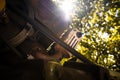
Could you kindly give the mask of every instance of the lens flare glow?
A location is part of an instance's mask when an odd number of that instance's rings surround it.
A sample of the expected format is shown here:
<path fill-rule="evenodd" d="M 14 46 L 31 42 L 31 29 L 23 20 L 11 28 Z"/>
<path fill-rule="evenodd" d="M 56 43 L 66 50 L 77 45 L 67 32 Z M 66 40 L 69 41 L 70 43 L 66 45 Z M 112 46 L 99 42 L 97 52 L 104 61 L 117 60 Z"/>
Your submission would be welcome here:
<path fill-rule="evenodd" d="M 70 19 L 70 15 L 74 13 L 73 12 L 74 4 L 75 0 L 63 0 L 65 1 L 61 1 L 61 3 L 60 7 L 65 14 L 66 18 L 66 19 Z"/>

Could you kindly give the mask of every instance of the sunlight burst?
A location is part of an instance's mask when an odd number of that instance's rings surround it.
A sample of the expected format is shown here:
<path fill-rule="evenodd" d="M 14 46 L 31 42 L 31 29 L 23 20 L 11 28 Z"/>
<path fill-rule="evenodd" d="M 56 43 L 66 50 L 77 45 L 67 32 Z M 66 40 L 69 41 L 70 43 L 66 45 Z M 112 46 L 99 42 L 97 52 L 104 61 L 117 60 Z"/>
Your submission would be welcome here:
<path fill-rule="evenodd" d="M 61 1 L 61 3 L 60 7 L 65 14 L 67 20 L 70 19 L 70 16 L 73 12 L 74 7 L 75 3 L 74 5 L 75 0 L 63 0 L 65 1 Z"/>

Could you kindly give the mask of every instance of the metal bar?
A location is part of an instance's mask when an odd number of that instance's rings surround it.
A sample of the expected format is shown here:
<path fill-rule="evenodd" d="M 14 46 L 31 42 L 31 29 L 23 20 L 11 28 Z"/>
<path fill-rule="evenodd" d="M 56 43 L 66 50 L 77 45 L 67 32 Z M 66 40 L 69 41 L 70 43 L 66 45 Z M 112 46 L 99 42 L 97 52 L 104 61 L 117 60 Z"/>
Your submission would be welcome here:
<path fill-rule="evenodd" d="M 39 22 L 34 20 L 30 18 L 28 17 L 30 16 L 28 16 L 23 13 L 21 12 L 23 11 L 21 11 L 15 7 L 14 8 L 9 5 L 8 4 L 8 8 L 12 11 L 20 16 L 27 21 L 37 29 L 39 29 L 43 34 L 49 38 L 62 46 L 69 51 L 78 58 L 85 63 L 94 64 L 94 63 L 89 60 L 81 54 L 77 52 L 77 51 L 66 44 L 61 40 L 60 39 L 56 37 L 56 35 L 49 30 L 46 25 L 45 25 L 39 21 Z"/>
<path fill-rule="evenodd" d="M 21 53 L 15 48 L 12 46 L 4 39 L 0 36 L 0 38 L 11 50 L 16 53 L 17 56 L 19 56 L 20 60 L 23 61 L 23 57 Z"/>

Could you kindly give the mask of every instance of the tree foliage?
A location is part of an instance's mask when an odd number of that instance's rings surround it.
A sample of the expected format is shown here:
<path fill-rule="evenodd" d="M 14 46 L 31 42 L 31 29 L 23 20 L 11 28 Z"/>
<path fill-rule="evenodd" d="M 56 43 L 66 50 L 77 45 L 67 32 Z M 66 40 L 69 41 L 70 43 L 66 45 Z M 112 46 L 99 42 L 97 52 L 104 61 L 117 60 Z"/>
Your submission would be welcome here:
<path fill-rule="evenodd" d="M 75 13 L 73 17 L 72 18 L 72 22 L 70 26 L 74 28 L 75 27 L 76 29 L 76 27 L 84 34 L 79 44 L 77 49 L 80 53 L 84 55 L 89 59 L 99 65 L 103 66 L 112 70 L 119 71 L 120 73 L 120 1 L 118 0 L 76 0 L 75 7 L 77 7 L 73 10 L 75 10 Z"/>
<path fill-rule="evenodd" d="M 88 11 L 87 15 L 81 18 L 80 19 L 80 21 L 76 22 L 77 21 L 73 21 L 73 25 L 74 27 L 78 27 L 84 34 L 81 41 L 78 46 L 78 51 L 84 55 L 89 59 L 97 64 L 101 65 L 108 68 L 112 70 L 119 71 L 120 71 L 120 37 L 120 3 L 118 0 L 98 0 L 100 1 L 95 0 L 91 2 L 91 6 L 93 5 L 95 6 L 90 8 L 92 8 L 91 11 Z M 78 19 L 79 19 L 79 17 L 77 17 Z M 78 24 L 80 25 L 75 25 Z M 79 14 L 78 16 L 80 16 Z"/>

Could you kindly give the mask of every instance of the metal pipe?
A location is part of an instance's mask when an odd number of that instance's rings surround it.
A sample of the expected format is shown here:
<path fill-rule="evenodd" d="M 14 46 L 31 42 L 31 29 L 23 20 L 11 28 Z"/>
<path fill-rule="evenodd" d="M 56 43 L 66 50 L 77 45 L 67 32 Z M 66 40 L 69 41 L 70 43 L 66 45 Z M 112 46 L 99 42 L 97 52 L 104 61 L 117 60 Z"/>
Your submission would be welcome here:
<path fill-rule="evenodd" d="M 28 16 L 23 13 L 21 12 L 23 11 L 21 11 L 15 7 L 10 7 L 12 6 L 8 5 L 8 8 L 13 12 L 17 14 L 27 21 L 37 29 L 41 31 L 41 33 L 42 33 L 49 38 L 62 46 L 69 51 L 78 58 L 85 63 L 93 64 L 95 64 L 86 58 L 86 57 L 79 53 L 74 49 L 69 46 L 63 42 L 63 41 L 56 37 L 56 35 L 48 29 L 46 25 L 45 25 L 39 21 L 39 22 L 34 20 L 30 18 L 28 17 L 30 16 Z"/>

